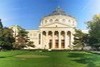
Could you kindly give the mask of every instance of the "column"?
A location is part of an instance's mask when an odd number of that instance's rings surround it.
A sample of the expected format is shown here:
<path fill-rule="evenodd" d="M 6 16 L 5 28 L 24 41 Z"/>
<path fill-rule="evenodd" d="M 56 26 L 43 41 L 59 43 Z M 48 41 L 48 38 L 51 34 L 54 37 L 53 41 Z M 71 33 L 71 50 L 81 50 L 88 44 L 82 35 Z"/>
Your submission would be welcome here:
<path fill-rule="evenodd" d="M 65 30 L 65 49 L 69 48 L 68 47 L 68 43 L 66 42 L 68 42 L 67 33 Z"/>
<path fill-rule="evenodd" d="M 61 49 L 61 31 L 60 30 L 58 34 L 59 40 L 59 44 L 58 42 L 59 46 L 59 49 Z"/>
<path fill-rule="evenodd" d="M 44 48 L 48 49 L 49 46 L 48 41 L 48 31 L 46 31 L 46 42 L 45 43 L 46 47 Z"/>
<path fill-rule="evenodd" d="M 53 44 L 52 42 L 52 47 L 54 50 L 55 46 L 55 42 L 54 31 L 52 31 L 52 40 Z"/>

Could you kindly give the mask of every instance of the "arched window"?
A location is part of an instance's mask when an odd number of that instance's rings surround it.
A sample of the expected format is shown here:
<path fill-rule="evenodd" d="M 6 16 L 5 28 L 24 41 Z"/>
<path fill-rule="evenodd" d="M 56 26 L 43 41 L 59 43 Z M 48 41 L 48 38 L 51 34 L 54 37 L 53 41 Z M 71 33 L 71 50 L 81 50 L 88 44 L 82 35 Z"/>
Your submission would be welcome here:
<path fill-rule="evenodd" d="M 45 20 L 45 24 L 46 23 L 49 21 Z"/>
<path fill-rule="evenodd" d="M 59 32 L 57 31 L 55 31 L 54 34 L 58 36 Z"/>
<path fill-rule="evenodd" d="M 50 19 L 50 22 L 54 21 L 52 20 L 54 19 Z"/>
<path fill-rule="evenodd" d="M 56 27 L 58 27 L 57 24 Z"/>
<path fill-rule="evenodd" d="M 55 21 L 59 21 L 57 18 Z"/>
<path fill-rule="evenodd" d="M 68 20 L 68 22 L 71 22 L 71 20 Z"/>
<path fill-rule="evenodd" d="M 39 34 L 39 45 L 41 41 L 41 34 Z"/>
<path fill-rule="evenodd" d="M 63 19 L 61 20 L 64 22 L 67 20 Z"/>
<path fill-rule="evenodd" d="M 64 36 L 65 34 L 65 32 L 63 31 L 61 31 L 61 35 Z"/>
<path fill-rule="evenodd" d="M 52 31 L 50 31 L 49 30 L 48 35 L 52 36 Z"/>
<path fill-rule="evenodd" d="M 46 36 L 46 32 L 44 31 L 41 33 Z"/>

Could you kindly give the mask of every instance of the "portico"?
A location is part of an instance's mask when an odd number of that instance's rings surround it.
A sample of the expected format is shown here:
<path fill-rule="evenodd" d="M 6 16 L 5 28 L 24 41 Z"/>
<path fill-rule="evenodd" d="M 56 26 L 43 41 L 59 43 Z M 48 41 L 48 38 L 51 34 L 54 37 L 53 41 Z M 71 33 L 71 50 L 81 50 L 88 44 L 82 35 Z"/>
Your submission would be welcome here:
<path fill-rule="evenodd" d="M 69 31 L 62 31 L 64 30 L 59 31 L 55 30 L 55 31 L 50 30 L 52 31 L 42 31 L 41 33 L 41 37 L 40 41 L 41 39 L 41 44 L 44 48 L 45 49 L 68 49 L 70 47 L 71 43 L 71 32 Z"/>

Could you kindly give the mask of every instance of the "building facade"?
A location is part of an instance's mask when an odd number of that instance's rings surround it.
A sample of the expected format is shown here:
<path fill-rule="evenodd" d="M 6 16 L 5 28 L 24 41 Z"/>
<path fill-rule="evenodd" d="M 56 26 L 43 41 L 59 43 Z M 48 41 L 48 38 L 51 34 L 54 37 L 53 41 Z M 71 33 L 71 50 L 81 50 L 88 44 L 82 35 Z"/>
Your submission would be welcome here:
<path fill-rule="evenodd" d="M 73 44 L 74 38 L 73 34 L 75 33 L 75 28 L 77 24 L 76 19 L 73 17 L 65 13 L 62 9 L 58 8 L 57 9 L 52 12 L 52 13 L 47 16 L 43 17 L 40 23 L 39 30 L 26 30 L 30 33 L 28 33 L 28 38 L 29 36 L 30 41 L 33 41 L 35 46 L 35 49 L 55 49 L 59 50 L 68 49 L 73 49 Z M 16 26 L 12 26 L 16 28 L 18 27 Z"/>

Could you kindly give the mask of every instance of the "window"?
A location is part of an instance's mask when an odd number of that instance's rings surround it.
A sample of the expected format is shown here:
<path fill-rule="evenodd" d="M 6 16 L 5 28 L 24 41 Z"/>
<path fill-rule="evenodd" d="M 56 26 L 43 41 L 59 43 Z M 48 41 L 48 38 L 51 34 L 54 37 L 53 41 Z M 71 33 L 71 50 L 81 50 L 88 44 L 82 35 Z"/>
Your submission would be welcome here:
<path fill-rule="evenodd" d="M 51 22 L 54 20 L 50 19 L 50 23 Z"/>
<path fill-rule="evenodd" d="M 47 23 L 47 20 L 45 20 L 45 23 Z"/>
<path fill-rule="evenodd" d="M 57 24 L 56 27 L 58 27 Z"/>
<path fill-rule="evenodd" d="M 59 21 L 57 18 L 55 21 Z"/>
<path fill-rule="evenodd" d="M 61 20 L 64 22 L 67 20 L 63 19 Z"/>
<path fill-rule="evenodd" d="M 70 20 L 67 22 L 72 22 Z"/>
<path fill-rule="evenodd" d="M 41 42 L 41 34 L 39 34 L 39 45 Z"/>
<path fill-rule="evenodd" d="M 29 35 L 32 36 L 32 34 Z"/>

